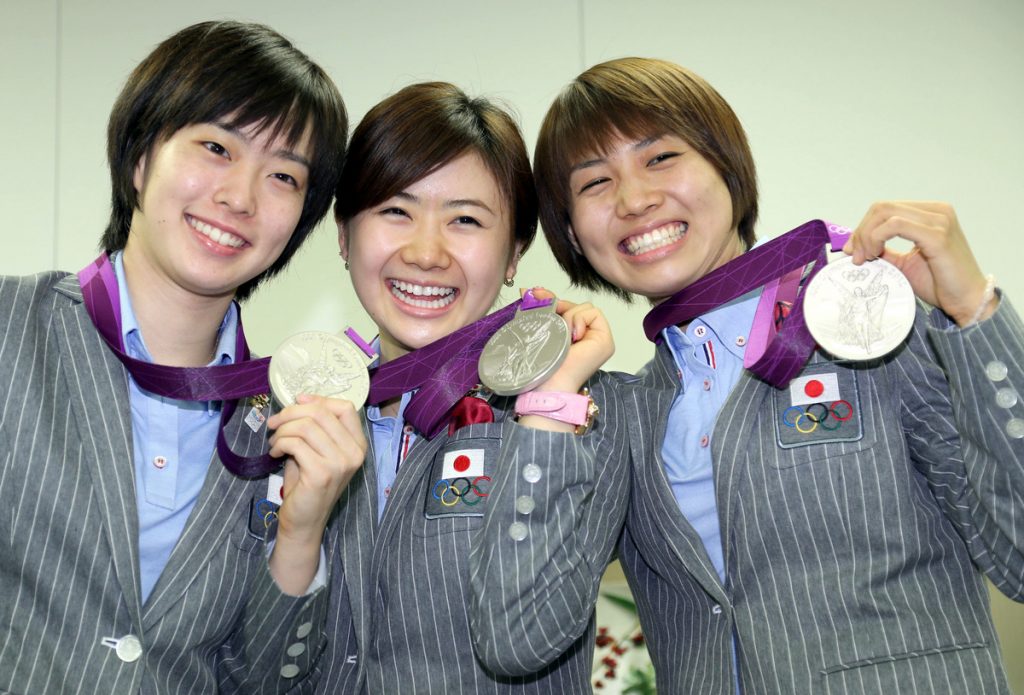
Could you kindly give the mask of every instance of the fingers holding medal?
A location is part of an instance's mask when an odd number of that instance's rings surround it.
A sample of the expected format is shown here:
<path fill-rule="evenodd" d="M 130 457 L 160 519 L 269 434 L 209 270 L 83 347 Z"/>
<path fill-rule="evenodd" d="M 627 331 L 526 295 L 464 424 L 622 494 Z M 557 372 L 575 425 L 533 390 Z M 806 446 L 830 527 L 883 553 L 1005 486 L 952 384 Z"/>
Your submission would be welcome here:
<path fill-rule="evenodd" d="M 961 326 L 989 317 L 999 300 L 991 296 L 991 289 L 971 250 L 953 207 L 946 202 L 888 201 L 873 204 L 844 248 L 857 266 L 874 258 L 881 258 L 895 265 L 909 281 L 915 294 L 927 303 L 940 309 Z M 913 249 L 905 254 L 886 247 L 886 242 L 896 238 L 906 239 L 914 244 Z"/>

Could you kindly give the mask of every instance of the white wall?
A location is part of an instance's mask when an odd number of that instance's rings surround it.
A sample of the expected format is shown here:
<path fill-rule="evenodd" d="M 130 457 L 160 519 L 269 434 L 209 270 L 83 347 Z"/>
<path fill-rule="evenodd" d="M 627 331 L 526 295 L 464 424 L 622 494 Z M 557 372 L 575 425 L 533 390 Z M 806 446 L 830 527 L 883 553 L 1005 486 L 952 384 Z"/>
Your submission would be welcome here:
<path fill-rule="evenodd" d="M 981 264 L 1012 297 L 1024 297 L 1016 206 L 1024 180 L 1024 140 L 1017 131 L 1024 120 L 1024 4 L 1017 0 L 862 0 L 856 3 L 815 0 L 618 1 L 520 0 L 514 3 L 464 0 L 282 3 L 263 0 L 181 0 L 171 3 L 118 0 L 0 0 L 0 200 L 5 222 L 0 230 L 0 273 L 26 273 L 54 267 L 76 270 L 92 258 L 107 215 L 109 194 L 104 155 L 105 119 L 126 74 L 162 38 L 194 20 L 229 17 L 267 22 L 291 38 L 335 76 L 355 123 L 374 102 L 411 81 L 440 78 L 507 101 L 519 111 L 528 142 L 532 144 L 547 104 L 563 84 L 592 62 L 623 55 L 658 56 L 689 66 L 710 80 L 732 104 L 747 128 L 759 167 L 762 205 L 760 236 L 773 236 L 815 216 L 855 225 L 871 201 L 893 197 L 953 201 Z M 370 334 L 337 256 L 333 229 L 325 225 L 294 260 L 289 272 L 255 297 L 246 310 L 247 330 L 257 352 L 269 353 L 283 336 L 308 328 L 334 329 L 348 323 Z M 652 352 L 637 330 L 644 311 L 601 298 L 614 325 L 619 350 L 609 366 L 634 371 Z M 1024 691 L 1024 609 L 1000 600 L 996 608 L 1011 670 Z M 574 298 L 541 239 L 520 266 L 519 284 L 543 284 Z"/>

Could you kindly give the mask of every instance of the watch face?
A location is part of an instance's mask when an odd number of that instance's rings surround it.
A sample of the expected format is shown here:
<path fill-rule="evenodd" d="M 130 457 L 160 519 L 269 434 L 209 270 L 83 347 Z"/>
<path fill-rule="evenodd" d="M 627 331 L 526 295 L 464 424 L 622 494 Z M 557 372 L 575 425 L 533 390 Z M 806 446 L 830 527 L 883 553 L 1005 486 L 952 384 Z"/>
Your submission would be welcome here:
<path fill-rule="evenodd" d="M 886 355 L 902 343 L 912 328 L 916 309 L 916 301 L 912 288 L 902 272 L 889 262 L 879 259 L 866 262 L 859 266 L 854 265 L 850 256 L 828 263 L 811 281 L 806 290 L 803 307 L 807 328 L 820 347 L 836 357 L 856 361 L 873 359 Z"/>
<path fill-rule="evenodd" d="M 562 318 L 554 313 L 554 302 L 548 306 L 518 311 L 512 320 L 493 334 L 480 355 L 478 367 L 481 382 L 497 395 L 513 395 L 534 389 L 549 378 L 561 365 L 567 355 L 570 342 L 568 326 Z"/>
<path fill-rule="evenodd" d="M 275 398 L 283 407 L 293 404 L 300 393 L 349 400 L 357 409 L 363 407 L 369 391 L 369 377 L 364 356 L 349 340 L 324 332 L 312 331 L 297 334 L 285 340 L 274 353 L 269 366 L 269 382 Z"/>

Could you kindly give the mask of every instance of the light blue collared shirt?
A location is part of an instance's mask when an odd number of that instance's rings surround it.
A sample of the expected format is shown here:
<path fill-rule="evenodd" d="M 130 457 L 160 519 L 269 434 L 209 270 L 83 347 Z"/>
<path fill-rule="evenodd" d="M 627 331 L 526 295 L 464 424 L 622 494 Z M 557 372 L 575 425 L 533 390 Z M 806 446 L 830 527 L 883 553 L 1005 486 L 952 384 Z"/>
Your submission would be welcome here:
<path fill-rule="evenodd" d="M 382 518 L 385 506 L 392 490 L 401 463 L 416 441 L 417 435 L 413 427 L 404 422 L 404 412 L 414 392 L 410 391 L 402 395 L 397 416 L 382 416 L 379 406 L 367 404 L 365 408 L 372 435 L 377 477 L 378 521 Z"/>
<path fill-rule="evenodd" d="M 714 426 L 719 412 L 741 375 L 746 344 L 761 293 L 758 289 L 691 321 L 684 332 L 674 325 L 664 329 L 663 335 L 675 361 L 682 386 L 671 407 L 662 452 L 666 473 L 677 502 L 684 516 L 699 534 L 721 581 L 725 582 L 725 568 L 715 493 L 711 448 Z"/>
<path fill-rule="evenodd" d="M 165 567 L 199 495 L 211 462 L 220 421 L 220 402 L 190 402 L 163 397 L 141 389 L 129 374 L 129 394 L 131 410 L 136 491 L 139 514 L 139 551 L 142 600 L 146 601 Z M 130 302 L 121 253 L 115 253 L 113 259 L 119 290 L 123 341 L 126 353 L 136 359 L 152 362 Z M 232 303 L 221 322 L 215 356 L 210 365 L 232 364 L 235 358 L 235 341 L 238 323 L 237 310 Z"/>

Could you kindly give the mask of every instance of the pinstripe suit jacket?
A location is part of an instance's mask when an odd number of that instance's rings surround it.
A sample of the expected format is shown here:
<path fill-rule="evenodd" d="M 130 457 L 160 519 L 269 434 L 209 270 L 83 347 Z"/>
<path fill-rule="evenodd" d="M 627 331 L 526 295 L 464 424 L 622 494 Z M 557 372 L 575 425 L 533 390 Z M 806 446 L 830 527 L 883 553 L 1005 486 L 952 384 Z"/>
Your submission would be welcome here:
<path fill-rule="evenodd" d="M 671 355 L 664 345 L 626 393 L 635 483 L 619 553 L 637 602 L 662 693 L 729 694 L 736 692 L 731 641 L 735 634 L 739 677 L 745 695 L 765 693 L 1008 693 L 980 569 L 1011 598 L 1024 600 L 1024 440 L 1008 438 L 1004 425 L 1024 408 L 1020 403 L 1009 411 L 995 404 L 998 387 L 1024 387 L 1024 327 L 1005 297 L 994 318 L 965 331 L 937 331 L 921 310 L 909 341 L 889 357 L 870 363 L 838 364 L 816 352 L 804 374 L 834 372 L 861 425 L 848 441 L 809 440 L 795 444 L 780 417 L 790 397 L 745 372 L 720 412 L 713 433 L 714 476 L 727 576 L 723 587 L 696 532 L 683 518 L 668 484 L 661 455 L 668 413 L 679 385 Z M 991 382 L 984 369 L 993 361 L 1008 366 L 1008 381 Z"/>
<path fill-rule="evenodd" d="M 126 371 L 98 336 L 83 306 L 77 278 L 61 272 L 22 278 L 0 277 L 0 582 L 0 692 L 36 695 L 72 693 L 211 693 L 219 689 L 249 693 L 287 691 L 310 683 L 306 676 L 322 647 L 326 596 L 298 599 L 282 595 L 268 573 L 264 542 L 249 531 L 251 499 L 265 496 L 266 481 L 248 481 L 231 476 L 214 457 L 199 497 L 166 568 L 145 605 L 141 600 L 138 551 L 138 522 Z M 265 448 L 264 433 L 256 436 L 235 417 L 227 435 L 236 451 L 252 455 Z M 122 661 L 101 639 L 135 634 L 142 642 L 143 656 L 132 662 Z M 294 642 L 309 646 L 298 658 L 287 657 L 285 650 Z M 288 679 L 279 675 L 284 664 L 299 666 L 298 676 Z M 303 639 L 295 638 L 301 624 L 319 626 Z"/>
<path fill-rule="evenodd" d="M 538 431 L 519 426 L 511 418 L 512 398 L 493 398 L 496 422 L 465 426 L 453 434 L 418 440 L 403 462 L 379 525 L 377 510 L 377 485 L 373 451 L 343 496 L 335 528 L 332 605 L 328 621 L 329 644 L 320 693 L 472 695 L 518 693 L 589 693 L 595 633 L 593 614 L 599 583 L 620 531 L 627 503 L 628 443 L 617 397 L 606 389 L 607 375 L 597 376 L 591 390 L 602 412 L 586 436 Z M 457 514 L 446 514 L 431 494 L 441 475 L 444 453 L 483 448 L 485 474 L 492 478 L 488 496 L 472 507 L 453 507 Z M 511 524 L 525 522 L 528 536 L 517 543 L 509 534 Z M 529 483 L 523 469 L 532 463 L 540 467 L 540 480 Z M 525 496 L 536 504 L 527 514 L 517 512 L 515 503 Z"/>

